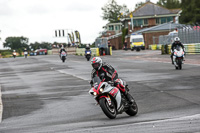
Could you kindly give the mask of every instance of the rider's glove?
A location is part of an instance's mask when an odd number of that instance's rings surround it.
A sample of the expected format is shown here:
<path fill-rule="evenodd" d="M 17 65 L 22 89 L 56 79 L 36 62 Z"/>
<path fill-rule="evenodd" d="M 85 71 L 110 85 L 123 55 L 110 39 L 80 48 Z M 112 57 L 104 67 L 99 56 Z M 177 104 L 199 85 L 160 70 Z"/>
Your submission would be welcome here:
<path fill-rule="evenodd" d="M 90 82 L 91 88 L 93 85 L 93 80 L 91 80 Z"/>

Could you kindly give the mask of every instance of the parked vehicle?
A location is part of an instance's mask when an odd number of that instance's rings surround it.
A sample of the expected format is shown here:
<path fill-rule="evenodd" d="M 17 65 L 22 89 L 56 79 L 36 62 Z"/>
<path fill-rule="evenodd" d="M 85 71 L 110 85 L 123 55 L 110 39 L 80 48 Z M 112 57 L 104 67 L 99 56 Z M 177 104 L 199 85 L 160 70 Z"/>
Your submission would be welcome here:
<path fill-rule="evenodd" d="M 132 104 L 128 102 L 128 101 L 124 95 L 120 91 L 116 86 L 115 88 L 112 82 L 104 82 L 104 79 L 101 80 L 98 76 L 95 76 L 93 80 L 93 87 L 90 89 L 89 94 L 91 94 L 95 99 L 100 106 L 105 115 L 109 118 L 112 119 L 116 118 L 116 115 L 125 112 L 129 115 L 131 116 L 135 116 L 137 114 L 138 110 L 137 104 L 136 103 L 134 99 L 134 102 Z M 127 87 L 126 83 L 124 81 L 124 85 Z"/>
<path fill-rule="evenodd" d="M 37 49 L 36 52 L 37 50 L 37 55 L 47 55 L 47 51 L 49 50 L 45 49 Z"/>
<path fill-rule="evenodd" d="M 65 53 L 67 52 L 62 51 L 60 55 L 60 57 L 63 63 L 65 62 L 67 54 Z"/>
<path fill-rule="evenodd" d="M 182 48 L 183 47 L 177 46 L 174 50 L 173 60 L 174 62 L 175 69 L 182 69 L 182 65 L 184 60 L 184 52 Z"/>
<path fill-rule="evenodd" d="M 133 50 L 140 51 L 141 49 L 144 50 L 145 49 L 145 45 L 143 35 L 133 34 L 131 34 L 130 39 L 130 45 L 132 52 Z"/>

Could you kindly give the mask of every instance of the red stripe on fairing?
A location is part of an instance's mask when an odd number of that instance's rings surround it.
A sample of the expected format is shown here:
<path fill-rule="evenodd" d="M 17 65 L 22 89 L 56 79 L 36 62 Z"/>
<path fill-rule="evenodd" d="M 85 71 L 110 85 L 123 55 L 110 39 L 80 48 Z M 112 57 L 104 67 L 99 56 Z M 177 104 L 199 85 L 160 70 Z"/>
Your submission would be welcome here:
<path fill-rule="evenodd" d="M 101 96 L 99 99 L 104 97 L 107 98 L 107 96 Z"/>
<path fill-rule="evenodd" d="M 97 93 L 98 94 L 99 94 L 97 90 L 93 87 L 93 91 Z"/>
<path fill-rule="evenodd" d="M 111 92 L 110 90 L 110 94 L 114 97 L 117 93 L 119 90 L 118 88 L 114 88 Z"/>
<path fill-rule="evenodd" d="M 97 89 L 97 93 L 99 94 L 99 90 L 102 83 L 103 81 L 104 83 L 104 79 L 102 82 L 101 81 Z"/>

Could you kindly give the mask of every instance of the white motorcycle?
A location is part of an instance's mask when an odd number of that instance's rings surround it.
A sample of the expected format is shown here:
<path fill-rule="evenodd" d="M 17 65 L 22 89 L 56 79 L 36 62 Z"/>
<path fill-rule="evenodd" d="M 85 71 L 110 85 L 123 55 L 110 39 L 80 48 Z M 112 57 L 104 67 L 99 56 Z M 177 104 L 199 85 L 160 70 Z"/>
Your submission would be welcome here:
<path fill-rule="evenodd" d="M 28 52 L 26 51 L 24 51 L 24 57 L 27 58 L 28 54 Z"/>
<path fill-rule="evenodd" d="M 182 69 L 182 65 L 184 60 L 184 54 L 185 54 L 182 48 L 183 47 L 177 46 L 174 50 L 173 60 L 175 68 L 176 69 Z"/>
<path fill-rule="evenodd" d="M 137 114 L 138 110 L 137 104 L 136 103 L 134 99 L 133 98 L 134 102 L 132 104 L 130 103 L 129 102 L 124 95 L 120 91 L 117 87 L 114 87 L 112 82 L 104 82 L 104 78 L 102 81 L 98 76 L 95 76 L 93 80 L 93 87 L 90 89 L 89 94 L 91 94 L 95 99 L 100 106 L 105 115 L 109 118 L 112 119 L 116 118 L 117 113 L 118 114 L 122 114 L 124 112 L 131 116 L 135 116 Z M 123 82 L 125 86 L 127 87 L 126 83 L 124 82 Z"/>
<path fill-rule="evenodd" d="M 67 52 L 62 51 L 60 57 L 63 63 L 65 62 L 67 54 L 65 53 Z"/>
<path fill-rule="evenodd" d="M 16 55 L 16 52 L 13 52 L 13 56 L 15 59 Z"/>

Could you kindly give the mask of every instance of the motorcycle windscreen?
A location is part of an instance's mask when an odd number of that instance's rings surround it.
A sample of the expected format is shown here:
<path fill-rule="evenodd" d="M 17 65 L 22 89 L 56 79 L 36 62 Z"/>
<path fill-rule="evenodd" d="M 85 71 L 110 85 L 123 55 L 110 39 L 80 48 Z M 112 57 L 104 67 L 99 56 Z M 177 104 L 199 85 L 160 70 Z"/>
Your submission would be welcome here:
<path fill-rule="evenodd" d="M 97 76 L 96 75 L 93 79 L 93 85 L 95 89 L 97 89 L 101 81 L 99 77 Z"/>
<path fill-rule="evenodd" d="M 177 46 L 176 49 L 178 51 L 180 51 L 182 49 L 181 46 Z"/>

